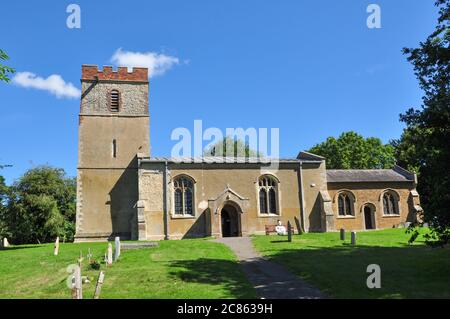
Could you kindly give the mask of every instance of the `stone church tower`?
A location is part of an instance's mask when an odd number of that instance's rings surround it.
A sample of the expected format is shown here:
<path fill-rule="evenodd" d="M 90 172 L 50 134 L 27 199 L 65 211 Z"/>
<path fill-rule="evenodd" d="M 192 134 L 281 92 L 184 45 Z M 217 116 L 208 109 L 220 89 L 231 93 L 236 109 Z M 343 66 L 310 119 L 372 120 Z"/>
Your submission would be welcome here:
<path fill-rule="evenodd" d="M 76 241 L 104 240 L 115 236 L 119 236 L 124 239 L 136 238 L 136 203 L 138 199 L 138 165 L 137 154 L 142 153 L 149 157 L 150 154 L 148 98 L 149 85 L 148 80 L 148 70 L 144 68 L 133 68 L 132 72 L 128 72 L 127 67 L 119 67 L 116 73 L 111 67 L 104 67 L 103 71 L 99 71 L 97 66 L 83 65 L 81 81 L 82 91 L 79 120 L 77 191 Z"/>

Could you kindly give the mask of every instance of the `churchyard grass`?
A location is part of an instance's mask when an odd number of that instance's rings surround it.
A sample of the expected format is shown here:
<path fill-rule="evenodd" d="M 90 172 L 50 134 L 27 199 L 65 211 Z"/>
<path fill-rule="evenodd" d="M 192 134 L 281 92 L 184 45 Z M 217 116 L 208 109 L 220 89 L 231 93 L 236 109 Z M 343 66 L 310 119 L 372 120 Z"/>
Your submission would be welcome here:
<path fill-rule="evenodd" d="M 428 230 L 422 229 L 421 234 L 412 246 L 407 245 L 410 235 L 406 234 L 404 229 L 388 229 L 379 231 L 357 232 L 356 246 L 350 245 L 350 233 L 346 232 L 345 241 L 341 241 L 339 232 L 327 233 L 310 233 L 293 236 L 292 242 L 288 242 L 286 236 L 282 237 L 276 235 L 268 236 L 254 236 L 253 241 L 257 250 L 272 260 L 285 266 L 294 273 L 319 288 L 329 296 L 336 298 L 450 298 L 450 247 L 442 248 L 432 248 L 425 245 L 423 235 Z M 381 268 L 381 288 L 369 289 L 366 284 L 367 277 L 371 274 L 366 272 L 369 264 L 378 264 Z"/>
<path fill-rule="evenodd" d="M 0 250 L 0 298 L 71 298 L 71 291 L 66 285 L 66 280 L 69 275 L 66 270 L 70 264 L 76 264 L 81 250 L 84 258 L 82 262 L 82 276 L 88 276 L 91 282 L 83 285 L 83 297 L 90 300 L 93 296 L 97 279 L 101 269 L 106 273 L 101 292 L 100 298 L 241 298 L 255 298 L 255 291 L 246 279 L 233 254 L 225 245 L 202 239 L 191 239 L 178 241 L 161 241 L 157 247 L 128 250 L 122 250 L 119 260 L 107 267 L 104 262 L 104 258 L 108 243 L 60 243 L 58 256 L 54 256 L 54 244 L 13 246 Z M 87 256 L 89 247 L 95 260 L 102 262 L 100 270 L 89 269 Z"/>

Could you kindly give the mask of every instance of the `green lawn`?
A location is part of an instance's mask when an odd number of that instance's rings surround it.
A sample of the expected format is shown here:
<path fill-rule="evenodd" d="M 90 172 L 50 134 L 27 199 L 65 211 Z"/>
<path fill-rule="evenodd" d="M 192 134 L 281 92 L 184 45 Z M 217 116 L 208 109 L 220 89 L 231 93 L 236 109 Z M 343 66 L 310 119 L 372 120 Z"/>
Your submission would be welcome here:
<path fill-rule="evenodd" d="M 162 241 L 158 247 L 129 250 L 122 250 L 120 260 L 107 269 L 103 262 L 100 268 L 105 271 L 105 279 L 100 298 L 255 298 L 255 291 L 248 282 L 236 261 L 233 253 L 224 245 L 203 239 L 176 241 Z M 68 275 L 66 268 L 76 262 L 81 250 L 86 255 L 89 247 L 97 260 L 102 260 L 107 247 L 107 243 L 81 243 L 79 244 L 61 244 L 59 256 L 53 256 L 53 244 L 18 246 L 0 250 L 0 298 L 70 298 L 71 294 L 65 283 Z M 92 282 L 83 285 L 84 298 L 92 298 L 99 271 L 88 269 L 87 258 L 84 258 L 81 274 L 92 278 Z"/>
<path fill-rule="evenodd" d="M 357 247 L 350 246 L 350 234 L 347 232 L 345 242 L 339 241 L 339 233 L 311 233 L 293 236 L 293 242 L 286 242 L 286 237 L 272 236 L 254 236 L 253 241 L 257 249 L 264 255 L 274 261 L 284 265 L 294 273 L 321 289 L 331 297 L 340 298 L 450 298 L 450 247 L 442 248 L 432 248 L 424 245 L 422 234 L 413 246 L 407 246 L 409 236 L 404 229 L 390 229 L 381 231 L 361 232 L 357 234 Z M 369 275 L 366 271 L 368 264 L 378 264 L 381 268 L 381 289 L 369 289 L 366 285 L 366 280 Z"/>

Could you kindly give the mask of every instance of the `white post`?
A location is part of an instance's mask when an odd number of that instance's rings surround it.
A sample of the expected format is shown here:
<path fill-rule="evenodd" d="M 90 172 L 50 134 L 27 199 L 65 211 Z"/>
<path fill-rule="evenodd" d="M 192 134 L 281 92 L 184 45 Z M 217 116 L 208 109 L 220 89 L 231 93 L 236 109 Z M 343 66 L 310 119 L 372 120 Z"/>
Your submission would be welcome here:
<path fill-rule="evenodd" d="M 110 242 L 108 245 L 107 258 L 107 265 L 111 265 L 113 262 L 112 250 L 112 246 Z"/>
<path fill-rule="evenodd" d="M 115 261 L 118 260 L 119 257 L 121 252 L 121 248 L 120 237 L 115 237 L 115 250 L 114 259 Z"/>
<path fill-rule="evenodd" d="M 56 239 L 54 247 L 54 255 L 57 256 L 59 252 L 59 235 Z"/>

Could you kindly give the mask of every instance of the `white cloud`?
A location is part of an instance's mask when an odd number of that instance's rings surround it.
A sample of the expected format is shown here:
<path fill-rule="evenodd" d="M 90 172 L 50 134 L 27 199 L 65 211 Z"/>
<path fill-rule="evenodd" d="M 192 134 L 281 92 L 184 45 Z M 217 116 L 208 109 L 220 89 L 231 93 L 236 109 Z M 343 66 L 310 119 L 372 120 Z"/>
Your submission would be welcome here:
<path fill-rule="evenodd" d="M 180 62 L 178 58 L 160 53 L 152 52 L 140 52 L 124 51 L 120 48 L 112 55 L 111 62 L 118 66 L 125 66 L 129 68 L 134 67 L 145 67 L 149 69 L 149 78 L 159 75 L 163 74 L 174 66 L 179 64 Z"/>
<path fill-rule="evenodd" d="M 59 98 L 79 98 L 81 93 L 79 89 L 75 87 L 72 83 L 66 83 L 59 74 L 55 74 L 51 75 L 46 78 L 40 77 L 33 73 L 29 72 L 18 72 L 14 77 L 12 81 L 15 84 L 22 87 L 31 88 L 47 91 Z"/>

